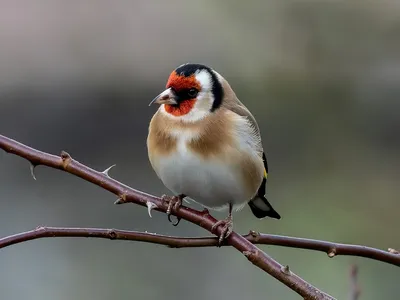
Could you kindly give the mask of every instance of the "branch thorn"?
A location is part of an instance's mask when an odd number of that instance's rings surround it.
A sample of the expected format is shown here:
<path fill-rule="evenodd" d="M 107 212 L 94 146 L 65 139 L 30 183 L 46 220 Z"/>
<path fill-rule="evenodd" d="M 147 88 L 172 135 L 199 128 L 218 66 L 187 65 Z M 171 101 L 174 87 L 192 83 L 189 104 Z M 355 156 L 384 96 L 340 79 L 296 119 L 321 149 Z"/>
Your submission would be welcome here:
<path fill-rule="evenodd" d="M 37 180 L 35 175 L 35 171 L 34 173 L 35 169 L 36 165 L 35 165 L 32 163 L 30 163 L 30 169 L 31 175 L 34 180 Z"/>
<path fill-rule="evenodd" d="M 260 234 L 260 233 L 253 230 L 251 230 L 250 229 L 249 234 L 254 237 L 258 237 Z"/>
<path fill-rule="evenodd" d="M 63 161 L 64 160 L 69 159 L 72 157 L 67 152 L 63 150 L 60 155 Z"/>
<path fill-rule="evenodd" d="M 124 204 L 126 201 L 126 194 L 124 193 L 120 195 L 119 195 L 118 199 L 113 203 L 115 204 Z"/>
<path fill-rule="evenodd" d="M 102 173 L 107 177 L 111 177 L 109 176 L 109 172 L 114 166 L 115 168 L 116 164 L 114 164 L 112 165 L 100 173 Z"/>
<path fill-rule="evenodd" d="M 393 254 L 398 254 L 396 255 L 400 254 L 400 252 L 397 250 L 393 248 L 388 248 L 388 252 L 392 253 Z"/>
<path fill-rule="evenodd" d="M 201 213 L 204 215 L 202 216 L 205 216 L 210 215 L 209 210 L 206 208 L 204 208 Z M 187 201 L 187 200 L 184 199 L 184 201 L 188 202 Z"/>
<path fill-rule="evenodd" d="M 158 206 L 154 203 L 150 201 L 147 201 L 146 204 L 148 211 L 149 217 L 152 218 L 151 211 Z"/>
<path fill-rule="evenodd" d="M 248 259 L 252 253 L 251 251 L 243 251 L 243 255 L 245 255 Z"/>
<path fill-rule="evenodd" d="M 332 257 L 336 256 L 336 250 L 337 249 L 334 248 L 330 249 L 330 250 L 327 254 L 329 258 L 334 258 Z"/>
<path fill-rule="evenodd" d="M 253 263 L 256 261 L 259 254 L 258 250 L 253 250 L 255 251 L 244 251 L 242 252 L 243 254 L 247 259 Z"/>
<path fill-rule="evenodd" d="M 62 151 L 60 156 L 61 156 L 63 167 L 65 169 L 66 169 L 71 160 L 71 156 L 65 151 Z"/>
<path fill-rule="evenodd" d="M 291 272 L 288 265 L 284 266 L 281 267 L 281 272 L 287 275 L 291 275 Z"/>

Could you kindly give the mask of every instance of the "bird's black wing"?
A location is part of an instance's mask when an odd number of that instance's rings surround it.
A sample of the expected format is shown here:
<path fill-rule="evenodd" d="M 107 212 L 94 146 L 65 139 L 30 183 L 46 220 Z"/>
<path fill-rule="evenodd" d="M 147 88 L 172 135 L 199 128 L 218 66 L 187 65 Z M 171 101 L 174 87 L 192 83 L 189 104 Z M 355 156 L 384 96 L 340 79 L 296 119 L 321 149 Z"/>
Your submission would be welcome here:
<path fill-rule="evenodd" d="M 262 182 L 258 190 L 257 195 L 260 196 L 264 196 L 265 194 L 266 189 L 266 185 L 268 174 L 268 166 L 266 156 L 264 151 L 263 153 L 264 171 L 263 181 Z"/>
<path fill-rule="evenodd" d="M 268 174 L 268 168 L 266 156 L 263 151 L 264 173 L 262 182 L 258 190 L 257 195 L 253 199 L 248 202 L 252 212 L 257 218 L 263 218 L 267 216 L 272 218 L 281 219 L 280 215 L 274 210 L 272 206 L 268 201 L 265 196 L 266 189 L 266 185 Z"/>

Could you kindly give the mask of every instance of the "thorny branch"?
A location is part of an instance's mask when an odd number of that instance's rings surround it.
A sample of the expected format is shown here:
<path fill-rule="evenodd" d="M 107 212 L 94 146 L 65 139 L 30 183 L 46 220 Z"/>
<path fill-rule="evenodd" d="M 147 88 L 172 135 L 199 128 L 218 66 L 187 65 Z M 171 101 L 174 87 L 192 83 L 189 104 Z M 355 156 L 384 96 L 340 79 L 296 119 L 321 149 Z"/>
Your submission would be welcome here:
<path fill-rule="evenodd" d="M 0 238 L 0 249 L 9 246 L 36 239 L 51 237 L 76 237 L 99 238 L 114 240 L 124 240 L 137 241 L 163 245 L 173 248 L 184 248 L 213 247 L 218 246 L 218 238 L 214 237 L 185 237 L 169 236 L 152 233 L 114 229 L 96 228 L 78 228 L 50 227 L 40 226 L 33 230 L 16 234 L 11 236 Z M 336 256 L 340 255 L 359 256 L 368 258 L 400 266 L 400 255 L 396 255 L 379 249 L 356 245 L 334 243 L 325 241 L 259 233 L 251 230 L 248 234 L 241 236 L 253 244 L 264 245 L 271 245 L 325 252 L 330 258 L 335 257 L 331 254 L 334 252 Z M 220 246 L 230 246 L 225 243 Z"/>
<path fill-rule="evenodd" d="M 0 135 L 0 147 L 7 152 L 17 155 L 26 159 L 34 166 L 43 165 L 68 172 L 97 185 L 113 193 L 118 196 L 117 204 L 128 203 L 133 203 L 143 206 L 148 206 L 149 203 L 153 203 L 154 209 L 165 213 L 168 207 L 168 203 L 159 198 L 134 189 L 111 178 L 102 172 L 99 172 L 88 167 L 71 158 L 69 154 L 63 151 L 60 156 L 57 156 L 36 150 L 6 137 Z M 280 281 L 294 291 L 306 299 L 335 299 L 332 297 L 323 293 L 316 288 L 293 273 L 289 275 L 282 271 L 282 266 L 272 258 L 238 234 L 233 232 L 225 242 L 229 244 L 245 255 L 252 263 Z M 181 207 L 177 209 L 173 209 L 172 214 L 177 217 L 198 225 L 211 232 L 211 228 L 218 221 L 210 215 L 207 210 L 200 212 L 187 207 Z M 220 226 L 214 234 L 220 235 Z"/>
<path fill-rule="evenodd" d="M 272 276 L 306 299 L 336 299 L 319 290 L 290 271 L 288 266 L 284 267 L 251 243 L 269 244 L 322 251 L 327 252 L 329 257 L 337 255 L 354 255 L 372 258 L 400 266 L 399 255 L 394 253 L 361 246 L 338 244 L 320 241 L 270 235 L 259 234 L 252 232 L 245 237 L 233 232 L 225 242 L 226 245 L 232 246 L 245 255 L 252 263 Z M 31 163 L 31 171 L 34 178 L 34 168 L 39 165 L 43 165 L 70 173 L 99 186 L 118 196 L 116 204 L 133 203 L 148 207 L 149 213 L 153 209 L 165 213 L 168 207 L 168 203 L 159 198 L 134 189 L 119 182 L 109 177 L 108 172 L 110 168 L 102 172 L 96 171 L 72 159 L 70 155 L 63 151 L 60 157 L 36 150 L 4 136 L 0 135 L 0 147 L 7 152 L 17 155 L 26 159 Z M 109 229 L 69 228 L 48 228 L 42 227 L 35 230 L 0 239 L 0 248 L 25 241 L 43 237 L 65 236 L 94 237 L 114 239 L 136 240 L 168 245 L 172 247 L 187 247 L 214 246 L 218 241 L 214 238 L 181 238 L 164 236 L 145 233 Z M 173 215 L 202 227 L 210 232 L 212 227 L 217 221 L 205 210 L 201 212 L 183 206 L 172 211 Z M 219 234 L 220 228 L 218 230 L 212 234 Z"/>

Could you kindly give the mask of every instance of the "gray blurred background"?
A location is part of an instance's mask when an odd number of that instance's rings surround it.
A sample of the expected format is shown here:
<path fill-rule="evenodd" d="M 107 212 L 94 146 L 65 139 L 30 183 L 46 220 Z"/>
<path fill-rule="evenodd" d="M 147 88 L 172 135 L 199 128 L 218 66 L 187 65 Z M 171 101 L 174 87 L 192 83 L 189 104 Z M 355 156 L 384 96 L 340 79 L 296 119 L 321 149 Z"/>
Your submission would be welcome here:
<path fill-rule="evenodd" d="M 185 61 L 208 64 L 226 77 L 240 98 L 258 119 L 269 162 L 270 172 L 267 196 L 283 217 L 280 221 L 254 219 L 248 207 L 235 215 L 235 230 L 245 234 L 251 229 L 263 232 L 361 244 L 381 248 L 400 248 L 399 222 L 400 162 L 400 1 L 305 1 L 283 0 L 246 1 L 1 1 L 0 8 L 0 133 L 41 150 L 57 154 L 63 149 L 80 161 L 100 171 L 115 163 L 117 167 L 110 172 L 113 177 L 140 190 L 159 195 L 169 192 L 157 178 L 148 161 L 145 141 L 149 121 L 156 108 L 148 106 L 149 101 L 163 89 L 170 72 Z M 300 299 L 280 283 L 256 268 L 234 249 L 175 249 L 133 242 L 65 238 L 36 240 L 0 250 L 0 299 L 97 299 Z M 205 235 L 205 231 L 184 221 L 176 228 L 169 224 L 164 214 L 155 213 L 150 220 L 145 209 L 134 205 L 114 206 L 115 196 L 87 182 L 53 169 L 38 166 L 35 181 L 31 178 L 28 162 L 0 151 L 0 235 L 5 236 L 34 228 L 39 225 L 120 228 L 186 236 Z M 347 299 L 349 266 L 353 263 L 359 264 L 362 300 L 399 299 L 400 269 L 393 266 L 361 258 L 341 257 L 330 259 L 322 253 L 268 246 L 261 246 L 265 251 L 308 281 L 340 299 Z M 222 219 L 225 214 L 213 213 Z"/>

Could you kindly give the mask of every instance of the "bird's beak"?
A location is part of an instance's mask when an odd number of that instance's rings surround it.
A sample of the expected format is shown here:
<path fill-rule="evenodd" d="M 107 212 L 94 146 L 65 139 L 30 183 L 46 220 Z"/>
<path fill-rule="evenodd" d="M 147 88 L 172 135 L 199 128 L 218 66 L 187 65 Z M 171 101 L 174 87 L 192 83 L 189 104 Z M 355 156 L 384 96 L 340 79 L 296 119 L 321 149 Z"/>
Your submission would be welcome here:
<path fill-rule="evenodd" d="M 176 100 L 176 96 L 174 92 L 170 89 L 172 88 L 168 88 L 153 99 L 149 104 L 149 106 L 154 103 L 161 104 L 167 104 L 174 105 L 178 104 L 178 101 Z"/>

